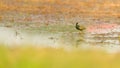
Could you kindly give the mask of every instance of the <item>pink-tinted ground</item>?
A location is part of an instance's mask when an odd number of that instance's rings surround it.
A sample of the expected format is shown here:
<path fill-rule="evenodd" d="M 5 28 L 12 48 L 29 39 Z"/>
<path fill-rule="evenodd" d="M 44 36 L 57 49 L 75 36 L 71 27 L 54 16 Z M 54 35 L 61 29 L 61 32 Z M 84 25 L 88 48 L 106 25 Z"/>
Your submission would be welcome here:
<path fill-rule="evenodd" d="M 98 24 L 93 24 L 87 27 L 87 32 L 94 34 L 98 34 L 107 33 L 116 32 L 120 32 L 119 27 L 120 29 L 120 25 L 113 23 L 100 23 Z"/>

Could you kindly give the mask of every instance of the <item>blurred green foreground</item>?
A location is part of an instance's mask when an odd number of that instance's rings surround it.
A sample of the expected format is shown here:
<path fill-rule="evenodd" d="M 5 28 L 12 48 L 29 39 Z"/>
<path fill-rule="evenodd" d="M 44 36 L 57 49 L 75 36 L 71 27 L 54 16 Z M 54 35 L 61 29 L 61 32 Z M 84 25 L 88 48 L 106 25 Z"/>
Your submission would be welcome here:
<path fill-rule="evenodd" d="M 29 46 L 23 47 L 19 47 L 9 48 L 1 45 L 0 48 L 0 68 L 120 68 L 120 55 L 119 53 L 113 54 L 109 54 L 103 51 L 95 50 L 79 50 L 77 49 L 68 51 L 61 48 L 57 49 L 48 47 L 49 48 L 39 48 L 30 46 L 28 47 Z"/>

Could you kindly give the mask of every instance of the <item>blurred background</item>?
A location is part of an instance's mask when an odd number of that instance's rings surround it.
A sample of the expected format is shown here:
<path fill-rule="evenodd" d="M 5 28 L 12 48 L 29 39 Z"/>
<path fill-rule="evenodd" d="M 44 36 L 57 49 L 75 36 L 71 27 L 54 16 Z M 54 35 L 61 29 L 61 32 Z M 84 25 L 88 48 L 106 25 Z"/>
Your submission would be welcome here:
<path fill-rule="evenodd" d="M 0 68 L 120 68 L 120 64 L 119 66 L 120 60 L 120 25 L 120 1 L 118 0 L 0 0 Z M 78 29 L 82 26 L 86 30 L 82 31 L 76 29 L 76 23 L 78 23 Z"/>

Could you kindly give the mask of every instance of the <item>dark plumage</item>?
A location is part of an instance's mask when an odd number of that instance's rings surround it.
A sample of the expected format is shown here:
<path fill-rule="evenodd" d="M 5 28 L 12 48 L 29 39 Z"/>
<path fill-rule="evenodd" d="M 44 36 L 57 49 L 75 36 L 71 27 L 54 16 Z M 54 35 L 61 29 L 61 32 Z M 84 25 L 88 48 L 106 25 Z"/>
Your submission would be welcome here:
<path fill-rule="evenodd" d="M 86 29 L 84 26 L 77 25 L 79 24 L 77 22 L 75 28 L 78 30 L 82 31 Z"/>

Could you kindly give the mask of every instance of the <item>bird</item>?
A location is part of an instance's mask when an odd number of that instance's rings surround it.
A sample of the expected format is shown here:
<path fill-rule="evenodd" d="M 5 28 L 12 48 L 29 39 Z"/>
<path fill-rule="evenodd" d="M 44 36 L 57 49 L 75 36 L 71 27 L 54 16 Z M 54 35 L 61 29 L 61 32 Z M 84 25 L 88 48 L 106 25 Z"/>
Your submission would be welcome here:
<path fill-rule="evenodd" d="M 78 25 L 78 21 L 75 26 L 76 29 L 82 31 L 84 31 L 86 28 L 85 27 L 81 25 L 82 26 Z"/>

